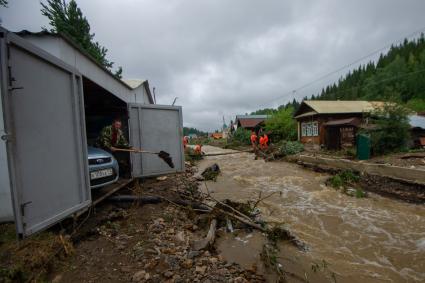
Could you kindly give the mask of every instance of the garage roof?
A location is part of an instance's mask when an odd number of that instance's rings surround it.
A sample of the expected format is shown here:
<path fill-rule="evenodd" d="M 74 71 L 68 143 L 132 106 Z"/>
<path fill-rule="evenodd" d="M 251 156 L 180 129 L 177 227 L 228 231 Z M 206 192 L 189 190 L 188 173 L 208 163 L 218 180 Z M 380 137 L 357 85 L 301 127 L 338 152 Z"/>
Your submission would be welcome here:
<path fill-rule="evenodd" d="M 137 88 L 143 84 L 146 80 L 140 79 L 122 79 L 122 81 L 126 83 L 129 86 L 134 89 Z"/>
<path fill-rule="evenodd" d="M 53 33 L 46 31 L 36 32 L 32 32 L 27 30 L 23 30 L 15 33 L 18 35 L 24 37 L 32 36 L 36 37 L 53 38 L 58 38 L 64 40 L 68 44 L 74 48 L 98 68 L 103 72 L 106 73 L 107 77 L 112 81 L 106 85 L 99 84 L 103 87 L 107 89 L 112 93 L 122 99 L 123 94 L 133 95 L 135 93 L 132 91 L 143 85 L 146 87 L 146 92 L 150 103 L 153 104 L 154 102 L 152 95 L 150 91 L 148 81 L 146 80 L 136 80 L 141 82 L 135 87 L 125 82 L 114 75 L 110 70 L 106 68 L 102 65 L 96 60 L 85 50 L 77 43 L 68 36 L 62 33 Z M 98 83 L 97 81 L 90 77 L 91 73 L 85 73 L 81 70 L 78 70 L 86 76 L 93 80 L 94 82 Z M 110 84 L 114 84 L 117 88 L 116 90 L 121 89 L 121 91 L 114 91 L 110 88 L 115 88 Z M 125 99 L 123 101 L 129 102 L 133 97 Z M 135 85 L 135 82 L 131 82 L 131 84 Z M 51 54 L 56 56 L 58 54 Z M 135 80 L 128 80 L 131 81 L 137 81 Z M 64 58 L 60 58 L 61 60 Z"/>

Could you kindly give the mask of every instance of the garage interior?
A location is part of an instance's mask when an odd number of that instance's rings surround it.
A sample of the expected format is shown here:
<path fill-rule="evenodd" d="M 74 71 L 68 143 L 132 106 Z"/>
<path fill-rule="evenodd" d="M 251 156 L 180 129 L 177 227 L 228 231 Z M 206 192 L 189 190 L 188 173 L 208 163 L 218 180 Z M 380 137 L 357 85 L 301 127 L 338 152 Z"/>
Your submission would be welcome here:
<path fill-rule="evenodd" d="M 129 140 L 128 115 L 127 103 L 92 81 L 83 76 L 84 105 L 85 111 L 85 121 L 86 129 L 87 145 L 93 147 L 97 147 L 96 142 L 102 130 L 105 126 L 111 125 L 114 120 L 118 118 L 122 120 L 122 130 L 127 141 Z M 131 169 L 130 154 L 123 152 L 114 152 L 113 154 L 119 162 L 120 168 L 119 177 L 127 179 L 131 177 Z M 105 180 L 100 179 L 91 181 L 92 186 L 94 181 L 101 182 Z"/>

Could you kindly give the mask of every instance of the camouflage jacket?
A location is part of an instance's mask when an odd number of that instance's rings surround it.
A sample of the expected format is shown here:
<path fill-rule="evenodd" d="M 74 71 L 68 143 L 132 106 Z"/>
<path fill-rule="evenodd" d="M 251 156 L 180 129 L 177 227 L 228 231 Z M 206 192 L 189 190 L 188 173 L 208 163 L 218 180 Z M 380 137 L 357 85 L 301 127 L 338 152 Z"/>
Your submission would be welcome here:
<path fill-rule="evenodd" d="M 122 130 L 120 129 L 117 130 L 117 139 L 115 144 L 112 144 L 112 138 L 113 132 L 112 125 L 103 128 L 97 141 L 97 146 L 103 148 L 117 147 L 118 148 L 130 148 L 130 147 L 126 139 L 123 134 Z"/>

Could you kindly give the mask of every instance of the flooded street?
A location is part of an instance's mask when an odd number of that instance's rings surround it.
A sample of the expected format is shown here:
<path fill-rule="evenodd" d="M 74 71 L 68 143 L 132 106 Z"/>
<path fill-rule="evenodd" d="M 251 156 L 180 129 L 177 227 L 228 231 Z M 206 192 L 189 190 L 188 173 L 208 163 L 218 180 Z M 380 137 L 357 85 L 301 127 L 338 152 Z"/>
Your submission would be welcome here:
<path fill-rule="evenodd" d="M 328 175 L 307 170 L 295 164 L 284 162 L 265 162 L 261 160 L 254 160 L 254 156 L 249 153 L 207 157 L 199 163 L 200 171 L 213 163 L 218 163 L 222 172 L 216 182 L 207 182 L 209 191 L 218 199 L 229 199 L 237 201 L 257 200 L 260 190 L 263 197 L 273 192 L 279 192 L 261 202 L 260 207 L 263 218 L 270 222 L 285 224 L 292 233 L 307 245 L 308 250 L 304 252 L 292 247 L 281 247 L 281 256 L 307 273 L 311 273 L 311 265 L 325 261 L 328 265 L 328 269 L 335 273 L 338 282 L 425 282 L 425 206 L 406 203 L 371 194 L 366 198 L 360 199 L 348 196 L 324 185 Z M 218 153 L 226 150 L 204 145 L 203 150 L 207 153 Z M 285 270 L 289 265 L 282 263 Z"/>

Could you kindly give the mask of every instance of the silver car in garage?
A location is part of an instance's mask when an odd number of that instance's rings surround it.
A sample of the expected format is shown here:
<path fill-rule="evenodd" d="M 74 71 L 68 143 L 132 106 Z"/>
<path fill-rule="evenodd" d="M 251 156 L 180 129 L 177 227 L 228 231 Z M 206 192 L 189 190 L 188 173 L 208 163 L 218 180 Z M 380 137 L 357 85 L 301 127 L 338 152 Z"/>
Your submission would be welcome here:
<path fill-rule="evenodd" d="M 119 166 L 117 160 L 110 153 L 98 148 L 88 146 L 88 157 L 90 180 L 90 185 L 92 189 L 102 187 L 114 183 L 118 180 L 119 176 Z"/>

